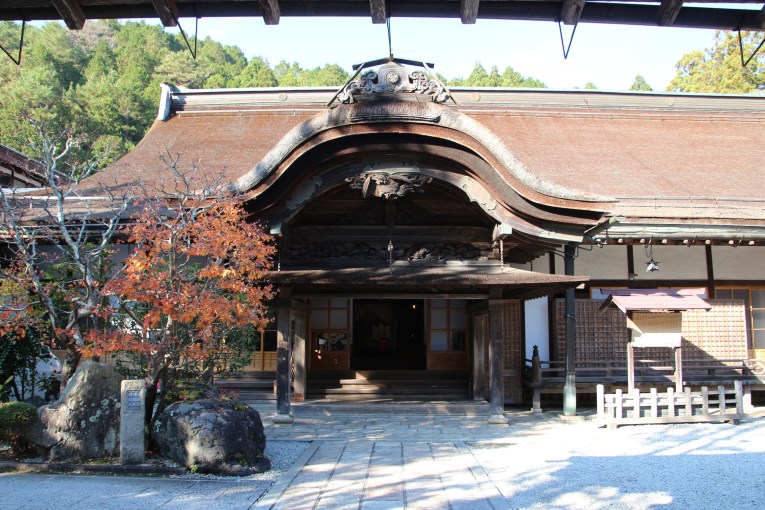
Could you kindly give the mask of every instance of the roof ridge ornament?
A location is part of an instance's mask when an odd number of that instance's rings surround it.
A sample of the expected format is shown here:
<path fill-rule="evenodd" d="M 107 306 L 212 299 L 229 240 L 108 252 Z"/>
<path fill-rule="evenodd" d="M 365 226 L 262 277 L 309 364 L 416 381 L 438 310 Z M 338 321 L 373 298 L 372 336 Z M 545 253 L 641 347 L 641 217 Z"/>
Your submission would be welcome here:
<path fill-rule="evenodd" d="M 386 93 L 413 93 L 431 96 L 432 101 L 438 103 L 445 103 L 450 100 L 457 104 L 447 87 L 440 81 L 432 70 L 433 64 L 405 59 L 393 58 L 387 58 L 367 62 L 353 66 L 355 73 L 351 78 L 333 97 L 327 104 L 328 108 L 336 101 L 345 104 L 355 103 L 359 96 Z M 410 70 L 403 66 L 406 65 L 418 66 L 421 70 Z M 365 69 L 380 66 L 377 70 L 370 70 L 361 74 Z"/>

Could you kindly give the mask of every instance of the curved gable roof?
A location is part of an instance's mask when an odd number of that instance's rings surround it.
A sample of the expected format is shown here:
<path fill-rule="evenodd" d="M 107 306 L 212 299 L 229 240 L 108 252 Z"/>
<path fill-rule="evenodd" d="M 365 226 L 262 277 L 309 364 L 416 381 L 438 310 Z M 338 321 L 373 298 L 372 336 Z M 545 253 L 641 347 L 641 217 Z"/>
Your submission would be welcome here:
<path fill-rule="evenodd" d="M 168 172 L 160 160 L 160 153 L 181 154 L 181 165 L 196 164 L 221 174 L 240 191 L 252 189 L 289 156 L 317 134 L 339 127 L 372 126 L 387 122 L 437 126 L 470 136 L 482 144 L 477 150 L 483 158 L 492 158 L 508 170 L 521 194 L 544 205 L 547 196 L 559 207 L 561 201 L 602 211 L 604 206 L 613 214 L 639 221 L 764 223 L 765 215 L 761 202 L 765 192 L 765 180 L 751 178 L 761 172 L 765 159 L 759 136 L 765 126 L 765 97 L 680 95 L 492 89 L 452 89 L 459 106 L 443 106 L 425 102 L 401 101 L 407 111 L 398 117 L 382 110 L 373 104 L 343 106 L 328 110 L 326 106 L 335 89 L 176 90 L 166 89 L 167 115 L 157 121 L 136 149 L 87 183 L 92 187 L 160 179 Z"/>

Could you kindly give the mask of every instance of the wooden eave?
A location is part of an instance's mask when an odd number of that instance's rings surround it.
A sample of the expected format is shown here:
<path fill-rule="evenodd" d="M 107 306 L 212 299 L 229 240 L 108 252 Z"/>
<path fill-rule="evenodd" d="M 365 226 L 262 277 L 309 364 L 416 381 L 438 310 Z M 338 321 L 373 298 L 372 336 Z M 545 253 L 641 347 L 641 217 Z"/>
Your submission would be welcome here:
<path fill-rule="evenodd" d="M 705 7 L 687 6 L 680 1 L 668 0 L 639 3 L 626 0 L 612 1 L 567 0 L 540 2 L 517 0 L 441 0 L 425 1 L 391 0 L 384 2 L 377 0 L 172 0 L 5 0 L 0 7 L 0 20 L 17 21 L 64 20 L 71 29 L 80 29 L 87 19 L 104 19 L 159 18 L 169 27 L 176 18 L 245 17 L 261 17 L 266 24 L 278 24 L 282 17 L 369 17 L 373 23 L 382 23 L 385 19 L 403 17 L 459 19 L 467 25 L 482 19 L 505 20 L 561 21 L 567 24 L 584 23 L 601 23 L 734 30 L 762 30 L 765 25 L 759 2 L 743 1 L 757 7 L 749 10 L 733 4 L 713 0 L 705 3 Z"/>
<path fill-rule="evenodd" d="M 270 272 L 268 278 L 270 282 L 283 288 L 289 286 L 294 294 L 303 294 L 335 292 L 363 295 L 367 293 L 376 295 L 400 292 L 416 292 L 424 294 L 438 294 L 446 292 L 454 292 L 468 294 L 475 293 L 483 297 L 488 296 L 490 287 L 500 289 L 503 298 L 531 299 L 554 294 L 589 281 L 589 277 L 554 275 L 532 272 L 501 265 L 497 263 L 484 265 L 456 264 L 425 265 L 398 263 L 392 265 L 336 268 L 330 267 L 306 269 L 285 269 Z"/>

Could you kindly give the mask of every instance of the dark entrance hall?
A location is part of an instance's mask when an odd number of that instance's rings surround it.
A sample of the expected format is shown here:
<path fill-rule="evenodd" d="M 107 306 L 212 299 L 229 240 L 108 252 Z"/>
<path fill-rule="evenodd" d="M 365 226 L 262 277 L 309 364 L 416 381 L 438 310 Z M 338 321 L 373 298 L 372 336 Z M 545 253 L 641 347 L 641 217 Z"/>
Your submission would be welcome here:
<path fill-rule="evenodd" d="M 371 299 L 358 299 L 353 301 L 353 347 L 351 361 L 351 370 L 426 370 L 426 358 L 424 312 L 424 300 L 398 299 L 393 300 Z"/>

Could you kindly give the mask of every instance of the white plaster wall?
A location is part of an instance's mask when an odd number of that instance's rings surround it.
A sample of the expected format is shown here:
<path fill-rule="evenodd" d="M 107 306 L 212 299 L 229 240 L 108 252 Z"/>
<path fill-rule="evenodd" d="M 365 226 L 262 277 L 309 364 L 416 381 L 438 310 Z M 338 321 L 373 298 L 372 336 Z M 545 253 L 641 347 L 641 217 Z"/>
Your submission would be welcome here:
<path fill-rule="evenodd" d="M 539 273 L 548 274 L 550 273 L 549 256 L 548 254 L 543 254 L 543 255 L 533 260 L 532 262 L 524 264 L 513 263 L 509 263 L 508 266 L 529 271 L 533 271 Z"/>
<path fill-rule="evenodd" d="M 659 262 L 659 272 L 646 273 L 646 263 L 650 258 L 644 245 L 633 246 L 636 279 L 646 281 L 685 280 L 705 280 L 707 276 L 705 246 L 671 246 L 653 245 L 652 250 L 654 260 Z M 580 248 L 574 262 L 575 275 L 588 275 L 594 280 L 628 280 L 627 259 L 627 246 L 610 244 L 602 247 L 594 246 L 592 250 Z M 715 260 L 715 279 L 765 279 L 765 247 L 740 247 L 735 249 L 727 247 L 713 247 L 713 253 Z M 533 270 L 542 273 L 549 273 L 549 257 L 545 255 L 533 261 Z M 555 255 L 556 274 L 564 274 L 564 261 L 562 256 Z M 521 269 L 532 270 L 532 264 L 510 264 Z"/>
<path fill-rule="evenodd" d="M 610 244 L 602 247 L 594 246 L 592 250 L 581 248 L 578 251 L 578 255 L 574 261 L 574 271 L 576 275 L 587 275 L 594 279 L 628 279 L 627 262 L 627 247 L 619 245 L 612 245 Z M 560 275 L 564 273 L 563 269 L 562 259 Z"/>
<path fill-rule="evenodd" d="M 546 360 L 550 359 L 549 341 L 548 302 L 548 297 L 543 297 L 526 301 L 524 306 L 526 347 L 525 358 L 531 359 L 533 351 L 533 346 L 537 345 L 539 348 L 540 359 Z"/>
<path fill-rule="evenodd" d="M 712 246 L 712 253 L 715 280 L 765 280 L 765 247 L 751 246 L 741 246 L 736 248 L 729 246 Z"/>
<path fill-rule="evenodd" d="M 673 280 L 694 279 L 705 280 L 707 276 L 705 246 L 668 246 L 654 245 L 652 249 L 653 259 L 659 263 L 659 271 L 650 273 L 646 271 L 646 262 L 651 258 L 647 255 L 645 246 L 635 245 L 634 250 L 634 266 L 637 280 Z"/>

